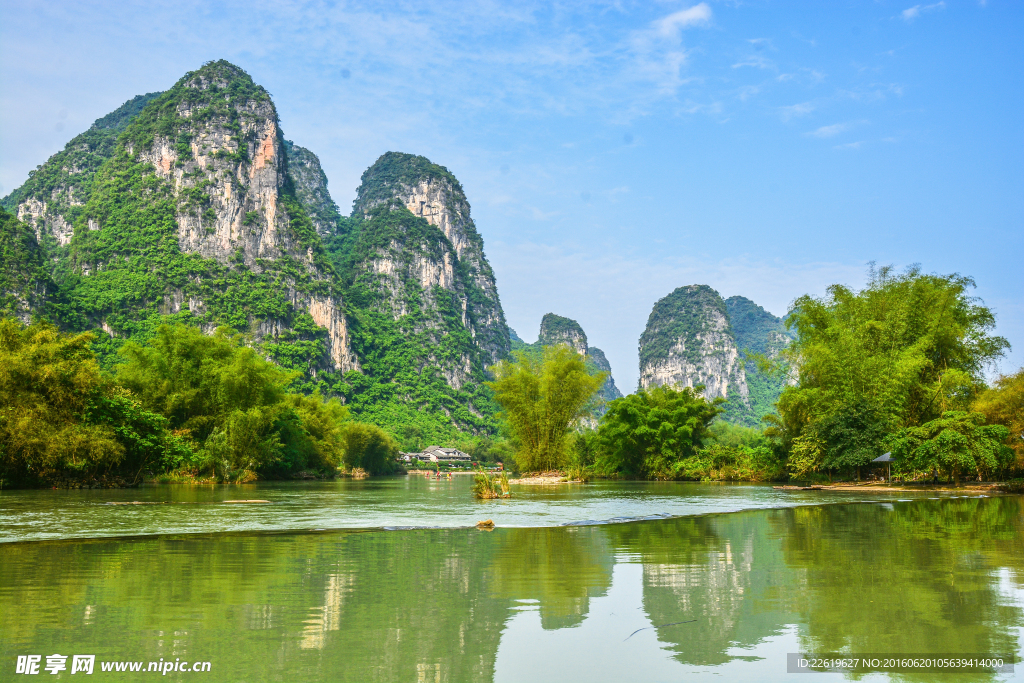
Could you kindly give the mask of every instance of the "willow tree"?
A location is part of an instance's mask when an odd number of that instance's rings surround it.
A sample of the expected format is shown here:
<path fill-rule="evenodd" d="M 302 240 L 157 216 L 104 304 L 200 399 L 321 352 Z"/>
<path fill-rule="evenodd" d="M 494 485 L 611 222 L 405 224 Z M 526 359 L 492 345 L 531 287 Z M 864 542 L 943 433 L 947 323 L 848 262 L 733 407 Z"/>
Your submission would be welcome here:
<path fill-rule="evenodd" d="M 516 353 L 513 361 L 502 361 L 491 368 L 496 379 L 488 383 L 495 393 L 495 399 L 502 408 L 500 417 L 506 424 L 516 450 L 515 459 L 520 471 L 539 471 L 561 469 L 567 464 L 570 432 L 587 413 L 592 398 L 603 385 L 607 373 L 589 374 L 582 356 L 567 345 L 546 346 L 540 356 Z"/>

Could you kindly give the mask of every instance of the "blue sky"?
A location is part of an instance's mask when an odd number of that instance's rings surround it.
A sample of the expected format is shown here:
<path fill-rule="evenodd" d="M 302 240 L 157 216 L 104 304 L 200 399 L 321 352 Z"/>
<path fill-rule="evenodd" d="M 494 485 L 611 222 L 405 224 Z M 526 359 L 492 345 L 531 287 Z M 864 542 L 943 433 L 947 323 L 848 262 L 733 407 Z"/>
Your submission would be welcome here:
<path fill-rule="evenodd" d="M 998 369 L 1012 372 L 1024 359 L 1024 4 L 1002 0 L 934 2 L 587 2 L 343 3 L 319 2 L 112 2 L 46 3 L 0 0 L 0 195 L 18 187 L 29 171 L 95 120 L 136 94 L 169 88 L 184 72 L 223 57 L 244 68 L 273 94 L 286 136 L 320 155 L 335 200 L 347 211 L 363 170 L 388 149 L 416 153 L 448 167 L 462 181 L 492 264 L 509 324 L 527 340 L 535 339 L 541 315 L 550 311 L 579 320 L 593 345 L 605 349 L 620 387 L 629 391 L 638 377 L 636 345 L 653 303 L 678 286 L 706 282 L 725 296 L 745 295 L 779 315 L 802 293 L 820 295 L 831 282 L 862 286 L 870 261 L 973 276 L 1014 349 Z"/>

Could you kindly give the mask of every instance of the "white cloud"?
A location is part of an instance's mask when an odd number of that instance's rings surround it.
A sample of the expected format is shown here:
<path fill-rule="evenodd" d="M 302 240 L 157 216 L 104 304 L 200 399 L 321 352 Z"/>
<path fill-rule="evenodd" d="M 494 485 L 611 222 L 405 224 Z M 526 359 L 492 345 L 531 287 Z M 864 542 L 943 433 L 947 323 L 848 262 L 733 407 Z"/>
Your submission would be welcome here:
<path fill-rule="evenodd" d="M 732 64 L 732 68 L 751 67 L 762 69 L 774 69 L 775 65 L 774 62 L 760 55 L 751 55 L 736 63 Z"/>
<path fill-rule="evenodd" d="M 855 141 L 857 142 L 852 142 L 833 146 L 836 149 L 848 149 L 855 150 L 860 148 L 864 143 L 864 141 Z"/>
<path fill-rule="evenodd" d="M 813 137 L 822 138 L 827 138 L 832 137 L 845 131 L 850 128 L 850 124 L 846 123 L 839 123 L 826 126 L 822 126 L 815 130 L 808 133 L 807 134 Z"/>
<path fill-rule="evenodd" d="M 779 108 L 780 115 L 783 121 L 787 121 L 793 118 L 800 117 L 810 113 L 816 109 L 816 105 L 811 102 L 805 102 L 796 104 L 785 106 Z"/>
<path fill-rule="evenodd" d="M 711 8 L 704 2 L 687 9 L 678 11 L 654 22 L 653 28 L 657 34 L 665 38 L 678 39 L 682 30 L 691 26 L 706 26 L 710 22 L 712 15 Z"/>
<path fill-rule="evenodd" d="M 916 5 L 902 11 L 900 15 L 904 21 L 910 22 L 921 16 L 921 14 L 946 8 L 944 0 L 940 0 L 938 3 L 927 5 Z"/>
<path fill-rule="evenodd" d="M 709 26 L 712 15 L 711 8 L 704 2 L 689 8 L 673 13 L 652 22 L 647 29 L 631 32 L 628 44 L 628 50 L 631 54 L 633 75 L 640 80 L 651 82 L 657 87 L 660 95 L 671 95 L 688 80 L 681 77 L 681 72 L 688 59 L 688 51 L 682 47 L 682 30 L 695 26 Z"/>

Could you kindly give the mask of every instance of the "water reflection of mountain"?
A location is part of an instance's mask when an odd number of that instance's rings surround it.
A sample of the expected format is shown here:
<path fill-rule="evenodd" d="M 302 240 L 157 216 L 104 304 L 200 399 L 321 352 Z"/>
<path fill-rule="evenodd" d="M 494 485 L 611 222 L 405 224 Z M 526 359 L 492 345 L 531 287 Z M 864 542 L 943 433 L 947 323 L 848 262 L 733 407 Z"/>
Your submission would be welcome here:
<path fill-rule="evenodd" d="M 95 653 L 99 658 L 204 659 L 229 667 L 238 680 L 427 681 L 488 681 L 494 677 L 497 650 L 518 603 L 536 601 L 542 629 L 585 628 L 594 599 L 609 592 L 616 562 L 643 563 L 641 608 L 656 629 L 658 644 L 684 665 L 717 666 L 793 625 L 805 650 L 877 652 L 1017 652 L 1021 610 L 1012 593 L 1018 589 L 1024 560 L 1020 531 L 1022 507 L 1018 497 L 812 507 L 602 526 L 481 531 L 464 529 L 300 534 L 185 536 L 146 539 L 0 544 L 0 605 L 18 605 L 0 620 L 0 662 L 26 652 Z M 631 656 L 664 657 L 662 649 L 639 650 L 631 640 Z"/>
<path fill-rule="evenodd" d="M 794 572 L 783 563 L 778 540 L 767 535 L 768 525 L 763 512 L 666 520 L 657 524 L 618 525 L 607 528 L 618 549 L 635 553 L 644 566 L 643 575 L 644 607 L 661 640 L 681 663 L 700 665 L 720 664 L 731 660 L 728 650 L 733 647 L 751 647 L 767 637 L 778 633 L 794 620 L 781 597 L 794 582 Z"/>

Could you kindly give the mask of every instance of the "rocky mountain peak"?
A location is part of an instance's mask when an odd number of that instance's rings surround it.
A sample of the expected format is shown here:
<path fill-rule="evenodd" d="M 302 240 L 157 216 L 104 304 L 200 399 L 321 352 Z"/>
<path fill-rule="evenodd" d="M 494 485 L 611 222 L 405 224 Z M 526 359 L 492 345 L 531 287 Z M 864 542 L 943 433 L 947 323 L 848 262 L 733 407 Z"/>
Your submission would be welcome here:
<path fill-rule="evenodd" d="M 640 342 L 640 386 L 645 387 L 664 385 L 705 386 L 705 398 L 725 397 L 728 401 L 723 419 L 759 428 L 763 416 L 771 412 L 787 380 L 783 376 L 759 371 L 756 364 L 746 362 L 753 353 L 776 359 L 792 338 L 783 321 L 746 297 L 735 296 L 723 301 L 719 293 L 704 284 L 678 288 L 655 304 Z"/>
<path fill-rule="evenodd" d="M 337 230 L 340 213 L 328 190 L 328 179 L 321 167 L 319 159 L 314 153 L 285 139 L 284 143 L 288 166 L 288 176 L 291 181 L 296 197 L 306 210 L 320 236 L 328 236 L 334 234 Z"/>
<path fill-rule="evenodd" d="M 579 324 L 574 320 L 556 315 L 551 312 L 543 316 L 538 337 L 538 343 L 542 345 L 554 345 L 562 343 L 569 345 L 581 355 L 587 356 L 588 352 L 587 336 Z"/>
<path fill-rule="evenodd" d="M 494 275 L 484 253 L 483 243 L 470 214 L 470 207 L 460 183 L 448 169 L 420 156 L 389 151 L 380 157 L 362 176 L 352 214 L 355 219 L 369 222 L 367 229 L 381 237 L 387 234 L 392 243 L 383 252 L 404 253 L 403 260 L 409 261 L 413 276 L 426 288 L 437 286 L 455 293 L 463 310 L 463 321 L 483 355 L 483 363 L 488 366 L 508 356 L 510 346 L 509 333 L 499 299 Z M 437 241 L 411 223 L 400 231 L 402 239 L 393 230 L 402 219 L 389 219 L 385 214 L 397 211 L 410 215 L 436 229 L 442 237 Z M 395 260 L 379 250 L 381 257 L 372 261 L 372 269 L 388 278 L 395 277 Z M 396 296 L 395 315 L 403 315 L 406 309 Z M 418 246 L 409 239 L 413 234 L 420 235 Z"/>
<path fill-rule="evenodd" d="M 425 157 L 389 151 L 380 157 L 362 176 L 362 183 L 357 193 L 353 213 L 366 215 L 376 206 L 396 201 L 416 216 L 421 217 L 440 229 L 453 245 L 457 256 L 461 259 L 468 255 L 471 259 L 476 255 L 466 252 L 482 252 L 482 241 L 470 216 L 470 207 L 460 183 L 448 169 L 433 163 Z"/>
<path fill-rule="evenodd" d="M 129 156 L 137 162 L 152 164 L 157 176 L 173 185 L 180 249 L 225 263 L 239 259 L 251 268 L 258 259 L 276 258 L 286 253 L 301 257 L 304 250 L 291 233 L 288 212 L 281 205 L 281 191 L 286 179 L 286 165 L 276 109 L 267 91 L 254 83 L 243 70 L 221 59 L 183 76 L 172 88 L 151 102 L 127 127 L 119 142 Z M 102 216 L 88 217 L 102 226 Z"/>
<path fill-rule="evenodd" d="M 305 373 L 311 382 L 319 373 L 339 374 L 360 367 L 350 348 L 341 291 L 313 222 L 296 197 L 275 107 L 268 93 L 237 66 L 217 60 L 185 75 L 166 92 L 137 97 L 103 118 L 39 168 L 28 182 L 3 201 L 34 227 L 39 244 L 52 261 L 54 277 L 69 278 L 67 308 L 76 328 L 101 329 L 112 337 L 129 337 L 141 327 L 156 325 L 170 315 L 210 330 L 224 324 L 246 334 L 274 358 Z"/>
<path fill-rule="evenodd" d="M 663 385 L 704 386 L 704 396 L 709 399 L 723 397 L 747 405 L 749 392 L 743 367 L 729 321 L 727 308 L 719 293 L 706 285 L 691 285 L 679 288 L 655 303 L 640 341 L 640 386 L 646 388 Z"/>
<path fill-rule="evenodd" d="M 32 227 L 39 243 L 60 248 L 69 244 L 74 233 L 74 227 L 91 195 L 95 173 L 115 152 L 117 137 L 146 105 L 162 93 L 156 92 L 134 97 L 109 114 L 96 120 L 88 130 L 72 139 L 66 146 L 30 173 L 28 181 L 1 201 L 2 206 Z"/>

